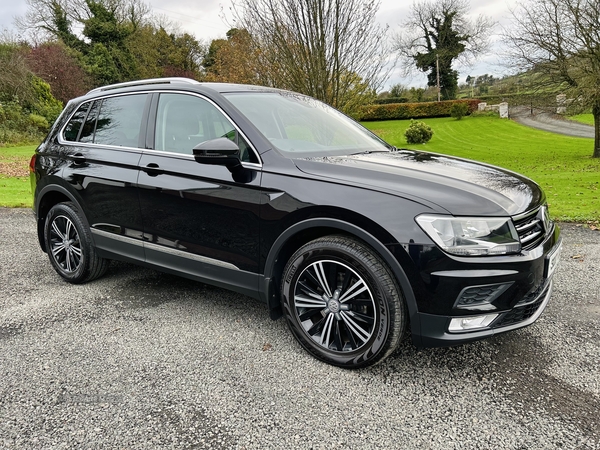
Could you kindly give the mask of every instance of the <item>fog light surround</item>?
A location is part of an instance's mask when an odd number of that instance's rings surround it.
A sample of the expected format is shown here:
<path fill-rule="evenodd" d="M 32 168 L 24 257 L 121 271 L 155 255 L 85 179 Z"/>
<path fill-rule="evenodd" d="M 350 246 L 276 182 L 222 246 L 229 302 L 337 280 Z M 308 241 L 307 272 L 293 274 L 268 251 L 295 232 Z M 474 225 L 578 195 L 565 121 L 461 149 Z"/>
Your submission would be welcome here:
<path fill-rule="evenodd" d="M 489 314 L 485 315 L 462 317 L 453 318 L 450 323 L 448 330 L 450 332 L 462 332 L 479 330 L 488 328 L 489 325 L 497 318 L 499 314 Z"/>

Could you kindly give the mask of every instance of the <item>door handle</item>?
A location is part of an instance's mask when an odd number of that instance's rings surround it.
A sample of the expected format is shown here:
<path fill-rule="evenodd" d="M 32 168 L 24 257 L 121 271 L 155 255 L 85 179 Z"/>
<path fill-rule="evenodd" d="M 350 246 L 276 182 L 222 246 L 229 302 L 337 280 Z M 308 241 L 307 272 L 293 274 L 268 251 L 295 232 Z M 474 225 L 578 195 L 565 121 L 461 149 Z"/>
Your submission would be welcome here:
<path fill-rule="evenodd" d="M 81 153 L 77 153 L 73 155 L 72 158 L 75 164 L 83 164 L 87 161 L 86 160 L 85 156 Z"/>
<path fill-rule="evenodd" d="M 158 164 L 154 163 L 148 163 L 142 170 L 146 172 L 149 176 L 156 176 L 162 173 L 164 173 L 160 168 Z"/>

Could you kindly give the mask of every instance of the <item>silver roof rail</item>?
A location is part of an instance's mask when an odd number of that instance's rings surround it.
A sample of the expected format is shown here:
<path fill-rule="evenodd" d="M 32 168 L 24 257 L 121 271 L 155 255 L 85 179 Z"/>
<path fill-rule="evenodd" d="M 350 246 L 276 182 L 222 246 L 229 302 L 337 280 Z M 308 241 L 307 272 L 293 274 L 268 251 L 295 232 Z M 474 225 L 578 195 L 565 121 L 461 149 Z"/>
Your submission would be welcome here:
<path fill-rule="evenodd" d="M 86 95 L 92 93 L 133 86 L 140 86 L 152 84 L 157 84 L 180 83 L 197 84 L 201 84 L 197 81 L 189 78 L 179 77 L 167 77 L 165 78 L 158 78 L 139 80 L 133 81 L 114 84 L 100 87 L 90 90 Z"/>

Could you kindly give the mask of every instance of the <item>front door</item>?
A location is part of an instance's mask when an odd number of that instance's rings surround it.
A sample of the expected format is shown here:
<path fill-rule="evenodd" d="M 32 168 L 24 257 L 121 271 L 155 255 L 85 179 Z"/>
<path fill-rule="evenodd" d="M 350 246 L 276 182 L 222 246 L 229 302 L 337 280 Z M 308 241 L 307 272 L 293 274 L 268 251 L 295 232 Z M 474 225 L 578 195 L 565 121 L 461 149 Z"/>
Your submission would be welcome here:
<path fill-rule="evenodd" d="M 145 151 L 140 161 L 139 191 L 147 261 L 220 285 L 233 283 L 240 292 L 254 293 L 256 289 L 259 255 L 259 234 L 260 166 L 252 163 L 256 156 L 232 122 L 210 101 L 197 95 L 178 93 L 161 93 L 154 96 L 150 124 L 155 124 L 149 150 Z M 237 181 L 225 166 L 200 164 L 194 160 L 192 148 L 202 142 L 224 136 L 238 142 L 249 167 L 244 181 Z"/>

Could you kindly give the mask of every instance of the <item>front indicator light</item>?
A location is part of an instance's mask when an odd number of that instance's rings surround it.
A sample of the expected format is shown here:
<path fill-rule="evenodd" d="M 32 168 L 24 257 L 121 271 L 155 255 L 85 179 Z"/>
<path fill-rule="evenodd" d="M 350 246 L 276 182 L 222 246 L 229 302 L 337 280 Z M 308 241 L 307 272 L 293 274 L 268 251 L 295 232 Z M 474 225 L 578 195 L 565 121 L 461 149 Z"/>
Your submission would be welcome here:
<path fill-rule="evenodd" d="M 452 319 L 448 328 L 448 332 L 454 332 L 471 331 L 483 329 L 487 328 L 498 316 L 498 314 L 490 314 L 486 315 L 455 318 Z"/>

